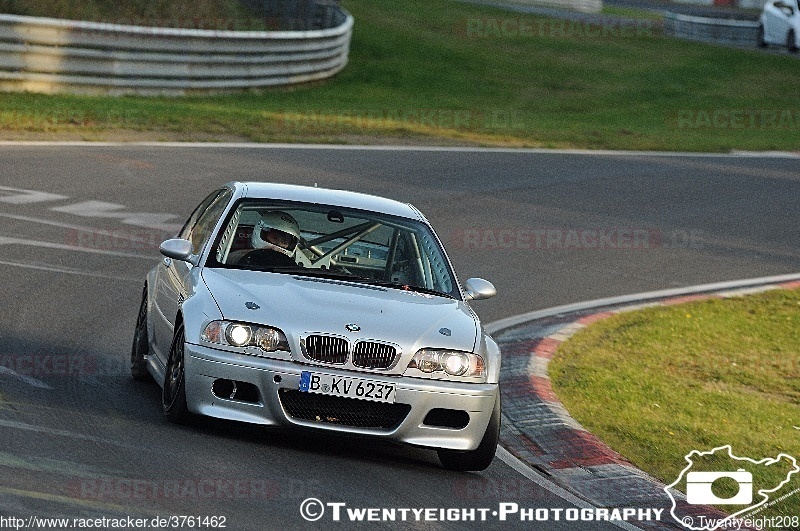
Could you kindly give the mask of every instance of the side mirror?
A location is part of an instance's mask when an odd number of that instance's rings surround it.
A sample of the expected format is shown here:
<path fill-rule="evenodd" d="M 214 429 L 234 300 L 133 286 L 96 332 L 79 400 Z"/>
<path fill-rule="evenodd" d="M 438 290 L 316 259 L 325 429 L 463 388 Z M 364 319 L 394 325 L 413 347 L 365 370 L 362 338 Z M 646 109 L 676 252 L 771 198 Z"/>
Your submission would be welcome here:
<path fill-rule="evenodd" d="M 159 248 L 161 254 L 169 258 L 191 263 L 191 264 L 195 265 L 195 258 L 192 252 L 192 243 L 184 239 L 175 238 L 164 241 Z"/>
<path fill-rule="evenodd" d="M 465 294 L 466 300 L 478 300 L 490 298 L 496 295 L 496 289 L 492 283 L 486 280 L 479 278 L 471 278 L 465 281 Z"/>

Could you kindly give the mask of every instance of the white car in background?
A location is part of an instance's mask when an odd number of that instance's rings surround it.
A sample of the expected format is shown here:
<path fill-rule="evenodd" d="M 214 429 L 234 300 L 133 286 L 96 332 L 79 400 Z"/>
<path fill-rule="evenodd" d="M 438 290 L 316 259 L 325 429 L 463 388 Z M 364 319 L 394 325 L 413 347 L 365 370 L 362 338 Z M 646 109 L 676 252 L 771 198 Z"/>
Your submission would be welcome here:
<path fill-rule="evenodd" d="M 758 36 L 758 43 L 761 48 L 771 45 L 786 46 L 790 52 L 796 53 L 800 47 L 800 0 L 769 0 L 765 5 L 759 21 Z"/>

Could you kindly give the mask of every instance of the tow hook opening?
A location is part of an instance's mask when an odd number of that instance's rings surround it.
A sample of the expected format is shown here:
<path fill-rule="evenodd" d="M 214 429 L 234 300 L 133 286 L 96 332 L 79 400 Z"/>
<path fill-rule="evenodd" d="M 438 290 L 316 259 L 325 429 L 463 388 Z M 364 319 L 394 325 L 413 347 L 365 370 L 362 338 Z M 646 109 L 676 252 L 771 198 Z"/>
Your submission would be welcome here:
<path fill-rule="evenodd" d="M 423 425 L 459 430 L 464 428 L 469 424 L 470 416 L 466 411 L 440 408 L 435 408 L 430 410 L 423 421 Z"/>
<path fill-rule="evenodd" d="M 248 403 L 259 403 L 259 394 L 258 389 L 255 385 L 245 382 L 223 379 L 216 379 L 212 385 L 212 393 L 218 398 L 228 400 L 238 401 Z"/>

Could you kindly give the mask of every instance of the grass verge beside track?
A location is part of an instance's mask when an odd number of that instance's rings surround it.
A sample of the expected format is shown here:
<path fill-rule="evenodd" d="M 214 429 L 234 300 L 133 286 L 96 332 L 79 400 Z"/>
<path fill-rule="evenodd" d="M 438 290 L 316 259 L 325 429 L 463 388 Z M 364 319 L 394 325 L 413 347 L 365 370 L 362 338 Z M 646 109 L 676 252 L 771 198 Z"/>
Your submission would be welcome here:
<path fill-rule="evenodd" d="M 474 144 L 514 146 L 707 151 L 800 149 L 800 109 L 793 87 L 800 85 L 800 69 L 796 58 L 687 42 L 661 37 L 659 26 L 644 20 L 638 28 L 594 27 L 443 0 L 374 2 L 366 0 L 343 0 L 356 19 L 349 66 L 335 78 L 322 83 L 250 94 L 178 98 L 59 96 L 0 94 L 0 139 L 171 140 L 249 140 L 263 142 L 412 143 Z"/>
<path fill-rule="evenodd" d="M 571 414 L 589 430 L 640 468 L 670 485 L 686 465 L 683 457 L 693 450 L 705 451 L 729 444 L 736 456 L 760 459 L 786 453 L 800 459 L 800 290 L 776 290 L 757 295 L 709 300 L 619 314 L 599 322 L 576 334 L 559 348 L 549 368 L 554 389 Z M 800 492 L 765 510 L 759 516 L 790 516 L 800 514 Z M 786 470 L 771 470 L 764 467 L 754 477 L 754 485 L 778 485 L 786 476 Z M 795 474 L 788 485 L 769 497 L 771 501 L 800 487 L 800 474 Z M 722 491 L 726 498 L 736 493 L 733 483 Z M 719 506 L 729 512 L 731 506 Z"/>
<path fill-rule="evenodd" d="M 187 27 L 203 29 L 266 29 L 261 21 L 257 18 L 238 0 L 74 0 L 0 0 L 0 12 L 9 14 L 102 22 L 159 26 Z"/>

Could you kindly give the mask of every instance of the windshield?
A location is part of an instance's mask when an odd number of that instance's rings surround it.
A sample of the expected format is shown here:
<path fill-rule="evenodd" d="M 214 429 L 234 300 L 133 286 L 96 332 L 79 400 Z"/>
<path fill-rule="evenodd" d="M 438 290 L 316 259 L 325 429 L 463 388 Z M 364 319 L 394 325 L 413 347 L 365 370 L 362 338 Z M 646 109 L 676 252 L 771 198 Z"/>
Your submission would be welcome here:
<path fill-rule="evenodd" d="M 427 225 L 422 222 L 365 211 L 303 203 L 293 203 L 271 200 L 242 200 L 229 215 L 214 244 L 206 266 L 245 269 L 346 279 L 352 281 L 436 294 L 457 298 L 459 294 L 452 272 L 437 240 Z"/>

